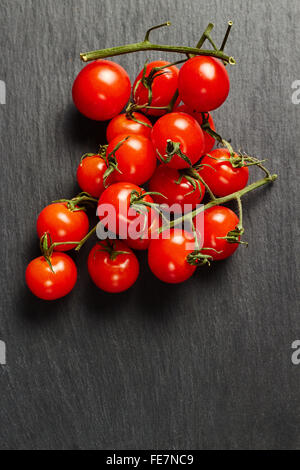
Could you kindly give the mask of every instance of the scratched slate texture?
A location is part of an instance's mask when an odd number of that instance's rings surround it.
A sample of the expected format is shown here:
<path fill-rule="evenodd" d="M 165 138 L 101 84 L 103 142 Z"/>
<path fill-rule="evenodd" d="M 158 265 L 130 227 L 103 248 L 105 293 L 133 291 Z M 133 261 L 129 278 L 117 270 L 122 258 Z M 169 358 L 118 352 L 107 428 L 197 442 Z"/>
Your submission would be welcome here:
<path fill-rule="evenodd" d="M 299 282 L 298 193 L 296 174 L 299 169 L 300 107 L 292 103 L 292 83 L 300 77 L 299 53 L 300 39 L 300 2 L 296 0 L 202 0 L 97 0 L 0 0 L 0 79 L 7 83 L 6 105 L 0 105 L 1 202 L 1 295 L 0 338 L 7 344 L 7 366 L 0 366 L 0 449 L 300 449 L 300 368 L 291 363 L 291 343 L 300 337 L 297 286 Z M 138 41 L 149 26 L 172 19 L 173 27 L 154 32 L 153 40 L 163 43 L 194 45 L 209 21 L 216 23 L 214 37 L 221 42 L 229 18 L 236 22 L 226 50 L 237 59 L 238 65 L 229 69 L 232 86 L 229 101 L 214 114 L 217 127 L 239 148 L 269 160 L 269 167 L 280 174 L 277 184 L 246 196 L 245 205 L 246 238 L 250 243 L 248 249 L 241 247 L 232 259 L 200 271 L 188 282 L 179 286 L 166 286 L 151 276 L 144 255 L 139 255 L 142 271 L 137 283 L 128 293 L 112 296 L 98 291 L 89 280 L 85 262 L 91 243 L 76 257 L 79 270 L 78 286 L 70 296 L 54 303 L 44 303 L 34 298 L 26 289 L 23 276 L 26 264 L 39 253 L 35 229 L 36 215 L 52 199 L 76 194 L 75 172 L 81 153 L 95 151 L 103 139 L 104 125 L 85 120 L 75 109 L 71 100 L 72 81 L 81 68 L 78 52 Z M 146 59 L 167 57 L 164 53 L 149 52 L 117 57 L 133 78 Z"/>

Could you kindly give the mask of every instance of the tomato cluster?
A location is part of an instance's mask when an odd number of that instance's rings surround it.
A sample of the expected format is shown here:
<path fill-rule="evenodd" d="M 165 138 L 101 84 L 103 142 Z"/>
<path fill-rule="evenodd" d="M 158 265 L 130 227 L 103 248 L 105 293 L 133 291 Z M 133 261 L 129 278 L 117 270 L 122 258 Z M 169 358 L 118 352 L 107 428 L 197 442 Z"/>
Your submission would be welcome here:
<path fill-rule="evenodd" d="M 42 210 L 37 221 L 37 232 L 41 242 L 42 255 L 29 264 L 26 271 L 26 281 L 31 291 L 38 297 L 49 300 L 62 297 L 70 292 L 76 283 L 77 271 L 74 261 L 65 252 L 74 249 L 78 250 L 96 229 L 89 230 L 89 220 L 86 211 L 86 204 L 95 204 L 103 231 L 114 235 L 97 241 L 89 253 L 87 265 L 90 276 L 95 285 L 104 291 L 114 293 L 124 291 L 134 284 L 139 274 L 139 261 L 133 250 L 148 250 L 148 262 L 150 269 L 157 278 L 167 283 L 180 283 L 191 277 L 198 265 L 227 258 L 237 250 L 243 230 L 239 217 L 230 209 L 219 203 L 220 199 L 231 195 L 240 203 L 239 193 L 247 185 L 249 160 L 233 152 L 229 144 L 213 150 L 217 140 L 222 141 L 217 133 L 211 112 L 223 104 L 228 96 L 230 85 L 227 69 L 222 61 L 214 57 L 200 55 L 186 59 L 180 70 L 176 65 L 160 60 L 146 64 L 137 76 L 132 87 L 127 72 L 119 65 L 109 60 L 96 60 L 84 67 L 75 79 L 72 92 L 75 105 L 87 118 L 107 122 L 107 143 L 101 145 L 99 152 L 86 154 L 82 157 L 77 170 L 77 182 L 83 192 L 73 199 L 56 201 Z M 112 229 L 106 216 L 106 207 L 114 209 L 115 221 Z M 203 201 L 207 201 L 206 206 L 198 206 Z"/>

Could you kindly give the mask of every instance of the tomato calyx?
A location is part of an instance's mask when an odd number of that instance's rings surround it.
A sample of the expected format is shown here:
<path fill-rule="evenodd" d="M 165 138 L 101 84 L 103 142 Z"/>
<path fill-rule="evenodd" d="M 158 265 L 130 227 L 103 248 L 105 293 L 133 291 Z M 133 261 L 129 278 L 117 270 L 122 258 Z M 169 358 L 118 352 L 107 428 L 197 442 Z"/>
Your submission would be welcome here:
<path fill-rule="evenodd" d="M 135 190 L 131 192 L 130 199 L 130 207 L 135 210 L 139 214 L 144 216 L 144 224 L 143 231 L 145 230 L 147 223 L 147 218 L 149 209 L 156 211 L 165 221 L 165 217 L 162 210 L 161 206 L 157 203 L 145 201 L 144 198 L 147 196 L 157 195 L 165 199 L 168 199 L 162 193 L 150 191 L 148 192 L 140 193 Z"/>
<path fill-rule="evenodd" d="M 98 153 L 86 153 L 81 156 L 80 162 L 81 164 L 83 160 L 88 157 L 100 157 L 104 159 L 105 159 L 107 147 L 108 147 L 108 144 L 102 145 L 100 145 L 99 148 Z"/>
<path fill-rule="evenodd" d="M 116 153 L 124 143 L 126 141 L 130 138 L 127 136 L 119 142 L 118 143 L 111 152 L 103 157 L 108 167 L 103 176 L 103 183 L 105 188 L 107 188 L 107 180 L 110 175 L 115 171 L 116 171 L 122 175 L 122 171 L 118 168 L 118 165 L 116 157 Z"/>
<path fill-rule="evenodd" d="M 53 274 L 55 274 L 51 261 L 51 258 L 54 248 L 51 237 L 49 233 L 46 233 L 41 237 L 40 242 L 40 246 L 41 252 L 49 266 Z M 49 246 L 49 242 L 50 240 L 50 244 Z"/>
<path fill-rule="evenodd" d="M 203 164 L 198 164 L 184 171 L 185 178 L 193 184 L 192 181 L 193 180 L 195 184 L 200 186 L 200 190 L 201 188 L 200 182 L 204 185 L 212 201 L 216 199 L 216 197 L 209 186 L 205 181 L 200 175 L 198 172 L 203 166 Z"/>
<path fill-rule="evenodd" d="M 56 203 L 64 203 L 66 204 L 68 209 L 72 212 L 82 211 L 86 211 L 86 205 L 90 205 L 98 202 L 98 199 L 92 197 L 89 193 L 85 192 L 82 192 L 78 194 L 78 195 L 71 199 L 61 199 L 53 201 L 51 202 Z"/>
<path fill-rule="evenodd" d="M 147 71 L 147 67 L 148 63 L 146 62 L 144 65 L 142 77 L 141 79 L 137 81 L 136 85 L 133 91 L 133 97 L 135 102 L 135 97 L 136 91 L 139 85 L 141 84 L 147 89 L 148 93 L 148 102 L 144 105 L 150 106 L 152 102 L 152 87 L 154 79 L 162 75 L 167 73 L 167 71 L 163 71 L 164 68 L 169 67 L 174 64 L 172 64 L 164 65 L 160 67 L 153 67 L 150 71 L 148 75 L 146 75 Z"/>
<path fill-rule="evenodd" d="M 193 193 L 198 189 L 200 193 L 201 199 L 202 197 L 202 192 L 203 194 L 201 183 L 203 183 L 203 180 L 194 168 L 190 168 L 188 169 L 184 169 L 178 170 L 179 174 L 179 178 L 174 182 L 179 186 L 182 182 L 183 178 L 184 178 L 192 185 L 193 189 L 184 196 L 188 196 Z"/>
<path fill-rule="evenodd" d="M 167 140 L 166 152 L 164 156 L 162 156 L 158 150 L 156 150 L 159 157 L 163 163 L 169 163 L 175 155 L 181 158 L 191 167 L 192 167 L 192 165 L 191 161 L 188 156 L 183 153 L 180 148 L 181 143 L 177 142 L 174 142 L 170 139 Z"/>
<path fill-rule="evenodd" d="M 186 259 L 188 263 L 189 264 L 193 266 L 202 266 L 206 265 L 210 266 L 211 262 L 214 258 L 210 255 L 207 255 L 201 252 L 204 250 L 209 250 L 205 248 L 202 248 L 202 251 L 198 250 L 196 250 L 189 254 Z"/>
<path fill-rule="evenodd" d="M 139 105 L 131 101 L 129 101 L 125 111 L 126 117 L 131 120 L 147 127 L 151 129 L 152 127 L 151 125 L 146 122 L 142 121 L 138 119 L 134 116 L 134 112 L 135 112 L 142 109 L 144 107 Z"/>
<path fill-rule="evenodd" d="M 238 225 L 239 226 L 236 226 L 234 230 L 229 231 L 227 235 L 224 237 L 215 237 L 218 239 L 222 239 L 227 241 L 228 243 L 233 244 L 242 244 L 246 246 L 248 246 L 248 242 L 242 241 L 241 242 L 240 238 L 244 233 L 244 228 Z"/>
<path fill-rule="evenodd" d="M 53 274 L 55 274 L 51 261 L 51 257 L 55 248 L 56 247 L 62 245 L 70 245 L 79 244 L 79 242 L 78 241 L 58 242 L 53 242 L 51 236 L 49 232 L 45 232 L 40 239 L 40 248 L 42 255 L 45 259 L 49 266 Z"/>
<path fill-rule="evenodd" d="M 130 207 L 131 207 L 135 210 L 140 213 L 147 213 L 148 211 L 148 207 L 153 209 L 159 212 L 160 214 L 159 204 L 154 203 L 152 202 L 148 202 L 144 200 L 146 196 L 150 196 L 155 195 L 168 199 L 162 194 L 163 193 L 150 191 L 146 192 L 141 192 L 141 193 L 135 190 L 133 190 L 130 195 Z"/>
<path fill-rule="evenodd" d="M 101 247 L 95 251 L 94 255 L 98 252 L 105 252 L 109 254 L 109 258 L 113 261 L 116 260 L 117 257 L 122 254 L 131 254 L 130 252 L 126 251 L 116 250 L 116 242 L 115 240 L 105 239 L 107 240 L 97 242 L 97 244 Z"/>

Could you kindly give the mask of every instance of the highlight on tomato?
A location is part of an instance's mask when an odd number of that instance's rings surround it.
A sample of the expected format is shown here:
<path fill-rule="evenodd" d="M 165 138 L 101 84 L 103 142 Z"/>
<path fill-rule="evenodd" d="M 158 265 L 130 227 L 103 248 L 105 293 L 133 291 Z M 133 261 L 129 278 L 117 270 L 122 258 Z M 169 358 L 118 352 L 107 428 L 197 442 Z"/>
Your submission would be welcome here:
<path fill-rule="evenodd" d="M 172 112 L 158 119 L 152 130 L 151 138 L 159 160 L 163 163 L 172 168 L 179 169 L 187 168 L 194 164 L 200 159 L 203 154 L 204 146 L 204 136 L 201 128 L 197 121 L 191 116 L 185 113 L 177 112 Z"/>
<path fill-rule="evenodd" d="M 199 174 L 207 184 L 216 196 L 222 197 L 243 189 L 247 184 L 249 176 L 249 170 L 246 164 L 243 164 L 240 157 L 236 154 L 234 159 L 238 164 L 240 161 L 242 166 L 233 167 L 229 150 L 225 148 L 220 148 L 212 151 L 202 159 Z"/>
<path fill-rule="evenodd" d="M 182 101 L 191 109 L 201 112 L 208 112 L 218 108 L 223 104 L 229 94 L 230 84 L 228 73 L 222 61 L 213 57 L 205 56 L 196 56 L 185 62 L 180 70 L 178 81 L 178 88 Z"/>
<path fill-rule="evenodd" d="M 178 87 L 178 81 L 179 69 L 175 66 L 166 61 L 159 60 L 148 63 L 139 73 L 133 85 L 133 98 L 135 103 L 140 106 L 150 104 L 151 107 L 164 107 L 168 106 L 174 95 Z M 161 116 L 166 113 L 166 109 L 151 109 L 143 108 L 143 112 L 152 116 Z M 155 72 L 156 67 L 161 68 L 161 69 Z M 149 104 L 149 95 L 151 99 Z M 150 87 L 152 92 L 149 93 Z"/>
<path fill-rule="evenodd" d="M 92 120 L 103 121 L 111 119 L 120 113 L 130 98 L 131 90 L 131 86 L 130 79 L 125 69 L 118 64 L 114 62 L 106 60 L 96 60 L 86 65 L 79 73 L 73 83 L 72 93 L 74 104 L 81 113 Z"/>
<path fill-rule="evenodd" d="M 88 271 L 91 278 L 97 287 L 106 292 L 113 293 L 117 293 L 122 292 L 130 288 L 137 280 L 139 273 L 139 263 L 133 251 L 123 242 L 119 240 L 111 240 L 107 239 L 96 243 L 90 252 L 88 259 Z"/>

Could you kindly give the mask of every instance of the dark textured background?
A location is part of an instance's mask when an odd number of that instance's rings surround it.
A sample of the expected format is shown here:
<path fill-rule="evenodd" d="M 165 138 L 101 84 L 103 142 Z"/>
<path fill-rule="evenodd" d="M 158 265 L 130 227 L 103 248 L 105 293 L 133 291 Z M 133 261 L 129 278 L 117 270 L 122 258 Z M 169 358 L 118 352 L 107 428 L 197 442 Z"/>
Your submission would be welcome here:
<path fill-rule="evenodd" d="M 0 106 L 1 191 L 1 301 L 0 338 L 7 343 L 8 365 L 0 368 L 0 448 L 26 449 L 114 449 L 300 448 L 300 368 L 291 364 L 291 342 L 300 338 L 299 307 L 296 302 L 297 290 L 297 186 L 295 176 L 299 151 L 300 107 L 292 104 L 292 82 L 300 77 L 299 55 L 300 37 L 300 0 L 253 1 L 235 0 L 156 0 L 0 0 L 0 78 L 7 83 L 7 104 Z M 113 297 L 97 290 L 89 281 L 85 264 L 88 246 L 78 255 L 79 281 L 76 290 L 68 298 L 52 303 L 39 302 L 27 291 L 24 281 L 25 265 L 39 253 L 35 229 L 36 216 L 45 204 L 58 197 L 70 196 L 77 191 L 74 175 L 81 153 L 97 150 L 104 126 L 86 120 L 77 113 L 71 101 L 71 83 L 82 66 L 78 52 L 141 40 L 147 27 L 168 20 L 173 20 L 173 27 L 153 33 L 153 41 L 194 45 L 209 21 L 216 23 L 215 38 L 222 40 L 228 18 L 236 22 L 226 50 L 238 60 L 238 65 L 230 70 L 232 88 L 228 102 L 213 115 L 224 136 L 231 137 L 236 147 L 269 159 L 269 167 L 281 176 L 276 184 L 248 196 L 245 205 L 246 238 L 250 243 L 249 248 L 240 248 L 232 259 L 201 271 L 183 286 L 165 286 L 151 276 L 144 256 L 140 256 L 143 270 L 137 284 L 126 293 Z M 117 59 L 134 77 L 147 57 L 166 57 L 162 54 L 139 53 Z"/>

